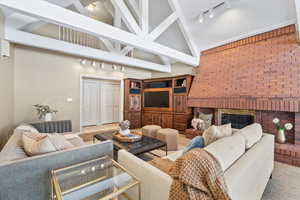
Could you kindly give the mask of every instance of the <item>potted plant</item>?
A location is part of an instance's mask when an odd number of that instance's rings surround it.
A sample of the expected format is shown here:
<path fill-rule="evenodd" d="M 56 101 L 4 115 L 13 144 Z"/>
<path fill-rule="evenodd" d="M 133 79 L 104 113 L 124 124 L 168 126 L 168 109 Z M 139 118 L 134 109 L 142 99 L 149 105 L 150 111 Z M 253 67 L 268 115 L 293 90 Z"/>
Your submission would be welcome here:
<path fill-rule="evenodd" d="M 294 126 L 290 123 L 285 123 L 284 125 L 279 122 L 281 121 L 277 118 L 275 118 L 274 117 L 273 122 L 276 126 L 278 132 L 277 135 L 276 140 L 277 138 L 277 142 L 281 143 L 285 143 L 286 142 L 286 138 L 285 131 L 287 130 L 291 130 L 293 127 Z"/>
<path fill-rule="evenodd" d="M 44 119 L 44 121 L 52 121 L 53 115 L 54 114 L 58 112 L 57 110 L 54 110 L 49 107 L 51 106 L 38 104 L 34 105 L 35 109 L 36 107 L 38 118 L 41 119 L 39 120 Z"/>

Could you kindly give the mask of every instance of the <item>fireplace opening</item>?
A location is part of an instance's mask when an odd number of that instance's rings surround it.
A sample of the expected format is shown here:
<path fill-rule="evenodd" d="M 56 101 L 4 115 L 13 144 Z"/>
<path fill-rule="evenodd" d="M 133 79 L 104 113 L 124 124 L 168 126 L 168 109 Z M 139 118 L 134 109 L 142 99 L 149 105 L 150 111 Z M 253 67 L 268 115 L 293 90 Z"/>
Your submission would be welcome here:
<path fill-rule="evenodd" d="M 254 123 L 254 117 L 253 115 L 249 115 L 233 114 L 222 113 L 221 120 L 221 125 L 231 123 L 232 128 L 240 129 L 245 127 L 253 123 Z"/>

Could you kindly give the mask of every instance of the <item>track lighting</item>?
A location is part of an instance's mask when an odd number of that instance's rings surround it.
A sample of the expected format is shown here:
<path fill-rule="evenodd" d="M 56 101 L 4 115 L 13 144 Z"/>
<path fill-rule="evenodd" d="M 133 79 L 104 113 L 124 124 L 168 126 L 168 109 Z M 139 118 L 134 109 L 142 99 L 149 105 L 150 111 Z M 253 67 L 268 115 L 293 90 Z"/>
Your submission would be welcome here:
<path fill-rule="evenodd" d="M 114 70 L 118 69 L 117 68 L 117 67 L 114 63 L 112 66 L 113 71 Z"/>
<path fill-rule="evenodd" d="M 199 23 L 203 23 L 204 22 L 204 18 L 203 13 L 199 15 L 198 21 Z"/>
<path fill-rule="evenodd" d="M 80 62 L 82 65 L 85 65 L 87 61 L 86 59 L 81 59 Z"/>
<path fill-rule="evenodd" d="M 125 67 L 123 65 L 121 68 L 122 73 L 123 72 L 125 71 Z"/>
<path fill-rule="evenodd" d="M 91 64 L 92 67 L 96 67 L 97 64 L 96 61 L 92 61 Z"/>
<path fill-rule="evenodd" d="M 104 65 L 103 61 L 100 65 L 100 68 L 103 69 L 104 69 Z"/>
<path fill-rule="evenodd" d="M 212 7 L 209 11 L 209 18 L 213 18 L 214 16 L 213 8 Z"/>

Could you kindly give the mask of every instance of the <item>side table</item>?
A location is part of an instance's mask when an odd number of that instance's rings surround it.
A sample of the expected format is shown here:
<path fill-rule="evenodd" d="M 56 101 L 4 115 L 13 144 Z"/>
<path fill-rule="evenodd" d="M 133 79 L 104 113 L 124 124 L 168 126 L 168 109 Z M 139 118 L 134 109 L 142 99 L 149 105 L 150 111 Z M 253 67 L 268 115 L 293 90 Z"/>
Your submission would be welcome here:
<path fill-rule="evenodd" d="M 202 130 L 197 130 L 190 128 L 192 129 L 186 129 L 185 132 L 186 138 L 191 139 L 192 139 L 197 136 L 202 136 L 202 135 L 204 131 Z"/>

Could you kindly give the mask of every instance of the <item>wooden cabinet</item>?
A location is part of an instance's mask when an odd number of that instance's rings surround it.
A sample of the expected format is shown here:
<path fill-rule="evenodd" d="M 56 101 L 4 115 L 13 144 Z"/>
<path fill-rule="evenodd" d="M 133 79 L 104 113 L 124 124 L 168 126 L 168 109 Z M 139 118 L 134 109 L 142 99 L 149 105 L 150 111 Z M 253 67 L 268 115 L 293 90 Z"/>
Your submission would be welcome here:
<path fill-rule="evenodd" d="M 161 127 L 164 128 L 173 128 L 173 114 L 162 114 L 161 123 Z"/>
<path fill-rule="evenodd" d="M 174 95 L 174 112 L 177 113 L 185 113 L 187 110 L 187 99 L 186 95 Z"/>
<path fill-rule="evenodd" d="M 152 112 L 143 112 L 142 116 L 143 126 L 148 125 L 158 125 L 162 127 L 163 128 L 173 128 L 173 115 L 172 113 L 168 113 Z"/>
<path fill-rule="evenodd" d="M 124 118 L 131 122 L 131 128 L 140 128 L 146 125 L 158 125 L 164 128 L 173 128 L 179 131 L 184 134 L 186 129 L 190 127 L 190 123 L 192 118 L 192 109 L 187 106 L 187 99 L 190 88 L 192 82 L 193 76 L 189 75 L 182 75 L 182 76 L 162 78 L 142 80 L 132 79 L 126 79 L 124 83 L 125 89 L 124 112 Z M 143 107 L 143 98 L 146 98 L 142 95 L 147 91 L 169 91 L 169 105 L 170 105 L 167 109 L 158 107 Z"/>

